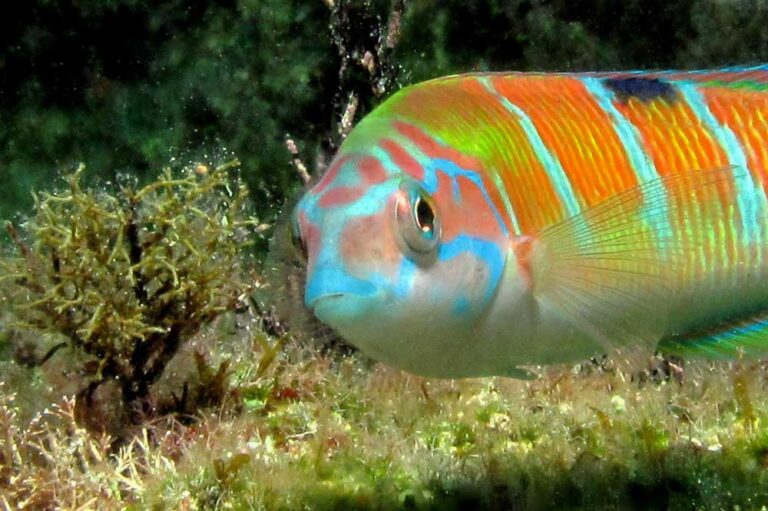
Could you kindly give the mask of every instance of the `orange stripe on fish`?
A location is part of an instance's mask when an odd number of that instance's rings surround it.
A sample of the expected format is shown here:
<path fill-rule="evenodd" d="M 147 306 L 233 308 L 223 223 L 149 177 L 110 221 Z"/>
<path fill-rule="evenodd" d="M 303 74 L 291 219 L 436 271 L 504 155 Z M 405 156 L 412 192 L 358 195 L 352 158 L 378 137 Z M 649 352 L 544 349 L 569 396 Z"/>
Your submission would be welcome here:
<path fill-rule="evenodd" d="M 547 147 L 554 153 L 566 171 L 579 203 L 588 207 L 596 205 L 617 192 L 638 183 L 620 140 L 613 129 L 611 119 L 598 105 L 578 79 L 564 76 L 556 78 L 556 84 L 551 78 L 538 76 L 506 78 L 502 75 L 493 78 L 494 85 L 501 94 L 528 114 L 535 125 Z"/>

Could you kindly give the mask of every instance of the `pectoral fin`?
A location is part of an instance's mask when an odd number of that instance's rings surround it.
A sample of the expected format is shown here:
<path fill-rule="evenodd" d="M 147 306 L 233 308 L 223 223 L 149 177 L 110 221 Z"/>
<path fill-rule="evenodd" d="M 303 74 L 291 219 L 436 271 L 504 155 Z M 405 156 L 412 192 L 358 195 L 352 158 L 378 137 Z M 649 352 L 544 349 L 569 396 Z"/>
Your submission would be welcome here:
<path fill-rule="evenodd" d="M 619 194 L 598 205 L 542 231 L 536 237 L 532 266 L 535 297 L 558 311 L 577 329 L 607 349 L 622 345 L 654 347 L 665 332 L 676 294 L 676 278 L 690 259 L 690 252 L 708 236 L 714 223 L 723 219 L 728 195 L 732 195 L 737 180 L 745 175 L 729 167 L 671 175 L 648 182 Z"/>

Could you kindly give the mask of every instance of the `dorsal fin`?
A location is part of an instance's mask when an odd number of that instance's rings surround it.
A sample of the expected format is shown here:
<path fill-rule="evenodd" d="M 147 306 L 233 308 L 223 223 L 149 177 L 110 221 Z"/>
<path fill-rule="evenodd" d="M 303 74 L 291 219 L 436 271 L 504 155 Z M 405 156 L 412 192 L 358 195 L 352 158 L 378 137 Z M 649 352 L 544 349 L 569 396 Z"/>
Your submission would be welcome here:
<path fill-rule="evenodd" d="M 687 247 L 696 246 L 709 236 L 711 223 L 718 220 L 703 215 L 708 203 L 703 197 L 715 196 L 747 177 L 740 169 L 724 167 L 715 169 L 673 174 L 653 180 L 620 193 L 595 206 L 545 229 L 536 235 L 532 267 L 535 296 L 539 302 L 568 320 L 576 330 L 587 335 L 608 350 L 620 343 L 637 346 L 654 347 L 667 329 L 667 314 L 673 310 L 665 305 L 676 303 L 676 291 L 670 284 L 688 261 Z M 681 228 L 676 222 L 688 218 L 698 219 L 697 228 Z"/>
<path fill-rule="evenodd" d="M 683 80 L 696 82 L 706 86 L 714 86 L 759 91 L 768 91 L 768 63 L 763 65 L 730 67 L 708 70 L 693 70 L 687 71 L 673 70 L 627 71 L 590 73 L 591 76 L 617 81 L 622 80 L 633 81 L 646 79 L 651 80 Z"/>

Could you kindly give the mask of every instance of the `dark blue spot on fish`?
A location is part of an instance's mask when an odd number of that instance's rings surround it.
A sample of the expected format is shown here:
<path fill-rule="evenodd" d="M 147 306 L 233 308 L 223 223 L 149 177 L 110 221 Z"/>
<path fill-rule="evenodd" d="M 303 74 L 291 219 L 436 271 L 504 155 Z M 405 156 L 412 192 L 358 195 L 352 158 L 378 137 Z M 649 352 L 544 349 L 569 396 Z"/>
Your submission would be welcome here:
<path fill-rule="evenodd" d="M 631 98 L 635 98 L 644 101 L 651 101 L 656 99 L 673 100 L 675 97 L 675 89 L 671 84 L 656 78 L 634 77 L 626 77 L 624 78 L 610 78 L 603 80 L 603 84 L 608 88 L 613 91 L 618 98 L 625 101 Z"/>

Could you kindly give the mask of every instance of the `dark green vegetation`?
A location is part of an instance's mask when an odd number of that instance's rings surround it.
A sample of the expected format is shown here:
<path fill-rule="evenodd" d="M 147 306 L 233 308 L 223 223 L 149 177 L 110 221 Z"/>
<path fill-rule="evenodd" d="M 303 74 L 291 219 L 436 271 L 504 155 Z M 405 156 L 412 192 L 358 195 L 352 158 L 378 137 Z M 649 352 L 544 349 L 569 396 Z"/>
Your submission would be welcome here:
<path fill-rule="evenodd" d="M 354 122 L 401 85 L 457 71 L 703 67 L 768 61 L 768 3 L 757 1 L 684 0 L 680 1 L 393 1 L 249 0 L 145 3 L 138 0 L 41 1 L 0 7 L 0 217 L 15 219 L 2 262 L 0 357 L 0 508 L 199 509 L 384 509 L 665 508 L 682 509 L 759 508 L 768 503 L 767 369 L 759 364 L 689 364 L 683 380 L 634 381 L 620 371 L 594 367 L 554 368 L 533 383 L 496 379 L 430 381 L 295 343 L 249 294 L 262 280 L 248 257 L 263 255 L 264 239 L 253 233 L 252 213 L 270 223 L 282 200 L 300 186 L 284 139 L 291 137 L 311 172 L 321 171 L 351 123 L 340 121 L 345 111 Z M 216 167 L 236 155 L 243 162 L 239 175 L 249 186 L 253 203 L 228 169 Z M 390 16 L 390 7 L 406 4 L 402 18 Z M 83 161 L 93 171 L 71 173 Z"/>
<path fill-rule="evenodd" d="M 80 182 L 84 167 L 67 177 L 68 191 L 36 197 L 34 215 L 19 231 L 12 223 L 8 227 L 16 252 L 0 261 L 0 295 L 10 315 L 5 334 L 11 336 L 17 360 L 33 367 L 47 363 L 60 348 L 68 348 L 82 359 L 79 366 L 61 357 L 49 361 L 81 378 L 76 401 L 81 418 L 94 430 L 122 436 L 126 427 L 167 412 L 191 413 L 203 404 L 217 404 L 222 398 L 215 382 L 226 373 L 226 364 L 214 371 L 197 355 L 199 387 L 190 391 L 186 383 L 171 403 L 163 403 L 151 391 L 175 355 L 204 327 L 223 314 L 245 306 L 253 285 L 244 265 L 246 250 L 251 245 L 257 227 L 246 212 L 247 189 L 228 176 L 236 162 L 213 169 L 203 165 L 174 173 L 168 168 L 157 181 L 140 188 L 126 182 L 114 193 L 84 189 Z M 47 348 L 39 337 L 47 335 L 61 342 Z M 31 332 L 37 337 L 31 340 L 24 335 Z"/>
<path fill-rule="evenodd" d="M 122 171 L 150 178 L 150 170 L 164 167 L 172 157 L 185 162 L 210 159 L 221 152 L 233 152 L 243 163 L 243 174 L 262 214 L 273 211 L 282 198 L 297 186 L 283 142 L 286 133 L 295 138 L 309 162 L 332 151 L 335 125 L 350 91 L 361 96 L 357 119 L 377 100 L 363 66 L 356 64 L 383 36 L 375 17 L 386 19 L 390 1 L 345 1 L 336 18 L 335 39 L 329 30 L 330 10 L 322 0 L 235 0 L 204 2 L 169 0 L 151 5 L 139 0 L 43 0 L 20 4 L 4 3 L 0 8 L 0 171 L 3 180 L 0 219 L 30 208 L 29 190 L 48 187 L 54 173 L 83 162 L 109 178 Z M 392 51 L 400 85 L 444 74 L 471 70 L 590 69 L 670 67 L 703 67 L 768 61 L 768 4 L 758 0 L 726 2 L 715 0 L 585 1 L 417 0 L 409 2 L 400 26 L 400 39 Z M 339 41 L 352 60 L 342 71 Z M 397 86 L 389 83 L 385 95 Z"/>

